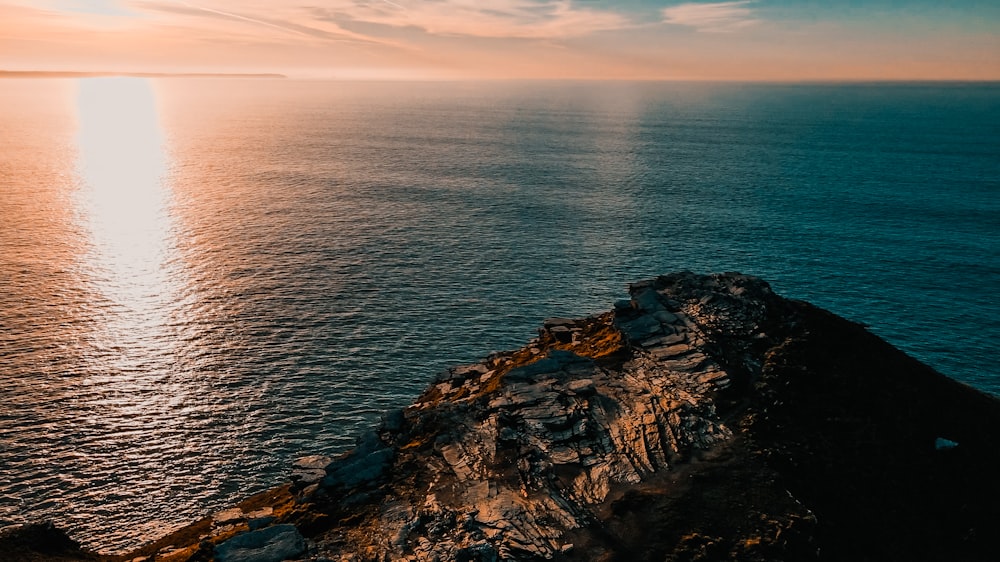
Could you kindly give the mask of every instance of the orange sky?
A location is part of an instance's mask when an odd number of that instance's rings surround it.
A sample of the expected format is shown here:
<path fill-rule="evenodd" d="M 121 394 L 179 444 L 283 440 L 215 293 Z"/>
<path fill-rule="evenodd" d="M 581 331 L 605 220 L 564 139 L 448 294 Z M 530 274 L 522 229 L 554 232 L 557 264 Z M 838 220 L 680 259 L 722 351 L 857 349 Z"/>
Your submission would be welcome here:
<path fill-rule="evenodd" d="M 774 0 L 691 2 L 528 0 L 314 0 L 298 2 L 253 0 L 0 0 L 0 69 L 147 72 L 275 72 L 304 77 L 389 78 L 585 78 L 767 80 L 914 79 L 1000 79 L 1000 10 L 990 2 L 958 1 L 946 5 L 918 0 L 904 3 L 881 0 L 850 3 L 850 7 L 833 7 L 821 2 Z"/>

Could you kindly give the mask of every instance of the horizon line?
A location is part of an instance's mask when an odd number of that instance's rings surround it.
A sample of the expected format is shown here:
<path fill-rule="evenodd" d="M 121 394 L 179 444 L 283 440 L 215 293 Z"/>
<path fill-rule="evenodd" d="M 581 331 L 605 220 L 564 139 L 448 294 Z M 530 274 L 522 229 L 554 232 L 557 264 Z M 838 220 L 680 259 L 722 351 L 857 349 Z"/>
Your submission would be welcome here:
<path fill-rule="evenodd" d="M 0 78 L 92 78 L 115 77 L 154 78 L 255 78 L 286 79 L 287 75 L 276 73 L 236 73 L 214 72 L 207 73 L 201 72 L 127 72 L 105 71 L 52 71 L 30 70 L 0 70 Z"/>
<path fill-rule="evenodd" d="M 521 77 L 395 76 L 371 77 L 287 75 L 282 73 L 224 72 L 155 72 L 8 70 L 0 69 L 0 78 L 48 78 L 52 79 L 121 77 L 144 78 L 225 78 L 248 79 L 283 79 L 304 81 L 357 82 L 649 82 L 660 82 L 774 84 L 977 84 L 1000 83 L 1000 78 L 805 78 L 734 78 L 680 77 L 662 78 L 640 77 L 629 78 L 573 77 L 546 78 L 542 77 Z"/>

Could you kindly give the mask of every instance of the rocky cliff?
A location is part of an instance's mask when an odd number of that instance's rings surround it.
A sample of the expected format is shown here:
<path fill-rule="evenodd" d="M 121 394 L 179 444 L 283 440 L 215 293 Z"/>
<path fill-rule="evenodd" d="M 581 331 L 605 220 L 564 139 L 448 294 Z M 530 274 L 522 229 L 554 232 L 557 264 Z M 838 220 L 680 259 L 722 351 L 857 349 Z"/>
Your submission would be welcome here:
<path fill-rule="evenodd" d="M 947 378 L 898 351 L 862 327 L 805 303 L 780 298 L 760 279 L 737 274 L 702 276 L 683 272 L 631 285 L 631 298 L 604 315 L 581 319 L 550 318 L 528 346 L 443 372 L 410 407 L 391 413 L 351 452 L 336 459 L 309 457 L 296 462 L 290 485 L 259 496 L 125 557 L 164 560 L 541 560 L 994 560 L 1000 515 L 1000 401 Z"/>

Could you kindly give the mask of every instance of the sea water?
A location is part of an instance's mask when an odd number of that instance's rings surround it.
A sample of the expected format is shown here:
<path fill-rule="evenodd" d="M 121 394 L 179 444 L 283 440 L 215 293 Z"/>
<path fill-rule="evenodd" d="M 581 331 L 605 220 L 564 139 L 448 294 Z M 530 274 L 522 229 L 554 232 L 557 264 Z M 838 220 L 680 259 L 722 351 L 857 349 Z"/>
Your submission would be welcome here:
<path fill-rule="evenodd" d="M 627 283 L 678 270 L 740 271 L 765 277 L 782 296 L 805 299 L 857 322 L 947 375 L 992 393 L 1000 388 L 1000 84 L 751 84 L 543 82 L 369 83 L 276 80 L 89 79 L 0 81 L 0 525 L 44 518 L 53 520 L 89 547 L 111 552 L 127 549 L 286 479 L 295 456 L 342 453 L 384 410 L 406 406 L 439 370 L 526 343 L 544 317 L 597 314 L 625 295 Z"/>

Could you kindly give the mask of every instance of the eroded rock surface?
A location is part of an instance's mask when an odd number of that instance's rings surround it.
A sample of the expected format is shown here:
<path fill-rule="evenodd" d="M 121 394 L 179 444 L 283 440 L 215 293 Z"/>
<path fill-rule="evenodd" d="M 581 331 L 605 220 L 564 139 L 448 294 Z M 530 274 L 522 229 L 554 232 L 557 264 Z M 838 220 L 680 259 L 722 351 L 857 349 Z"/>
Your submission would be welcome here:
<path fill-rule="evenodd" d="M 301 492 L 301 500 L 326 513 L 328 529 L 317 536 L 316 556 L 345 560 L 534 560 L 538 559 L 719 560 L 898 559 L 902 552 L 924 557 L 928 550 L 898 546 L 911 539 L 892 538 L 896 524 L 863 528 L 850 522 L 858 509 L 885 510 L 856 493 L 859 488 L 889 504 L 907 534 L 917 536 L 914 512 L 933 515 L 904 503 L 926 503 L 907 494 L 934 496 L 935 506 L 966 510 L 965 532 L 939 538 L 942 553 L 965 549 L 972 560 L 983 546 L 984 518 L 999 513 L 984 501 L 973 509 L 927 488 L 951 461 L 935 439 L 958 443 L 977 442 L 975 463 L 962 469 L 985 474 L 996 435 L 982 427 L 1000 423 L 998 401 L 949 380 L 895 350 L 859 326 L 809 306 L 777 297 L 763 280 L 738 274 L 701 276 L 685 272 L 631 285 L 631 298 L 606 315 L 582 319 L 549 318 L 528 347 L 443 372 L 412 406 L 392 414 L 352 452 L 328 465 L 324 481 Z M 946 395 L 954 408 L 977 404 L 967 423 L 930 423 L 942 415 L 932 405 Z M 890 479 L 889 467 L 910 470 L 899 462 L 918 464 L 920 476 Z M 991 483 L 981 490 L 997 499 L 997 485 Z M 864 442 L 873 435 L 888 442 Z"/>
<path fill-rule="evenodd" d="M 305 540 L 294 525 L 285 524 L 272 526 L 239 534 L 215 547 L 214 552 L 214 557 L 217 562 L 279 562 L 295 558 L 306 550 Z"/>
<path fill-rule="evenodd" d="M 335 459 L 307 457 L 294 464 L 291 484 L 250 499 L 136 552 L 145 560 L 299 559 L 317 561 L 434 561 L 621 560 L 626 561 L 995 560 L 994 539 L 1000 519 L 1000 400 L 946 378 L 888 345 L 862 327 L 805 303 L 780 298 L 760 279 L 739 274 L 699 275 L 682 272 L 639 283 L 607 314 L 581 319 L 549 318 L 529 345 L 441 373 L 411 406 L 391 413 L 349 453 Z M 277 543 L 295 546 L 275 553 Z"/>

